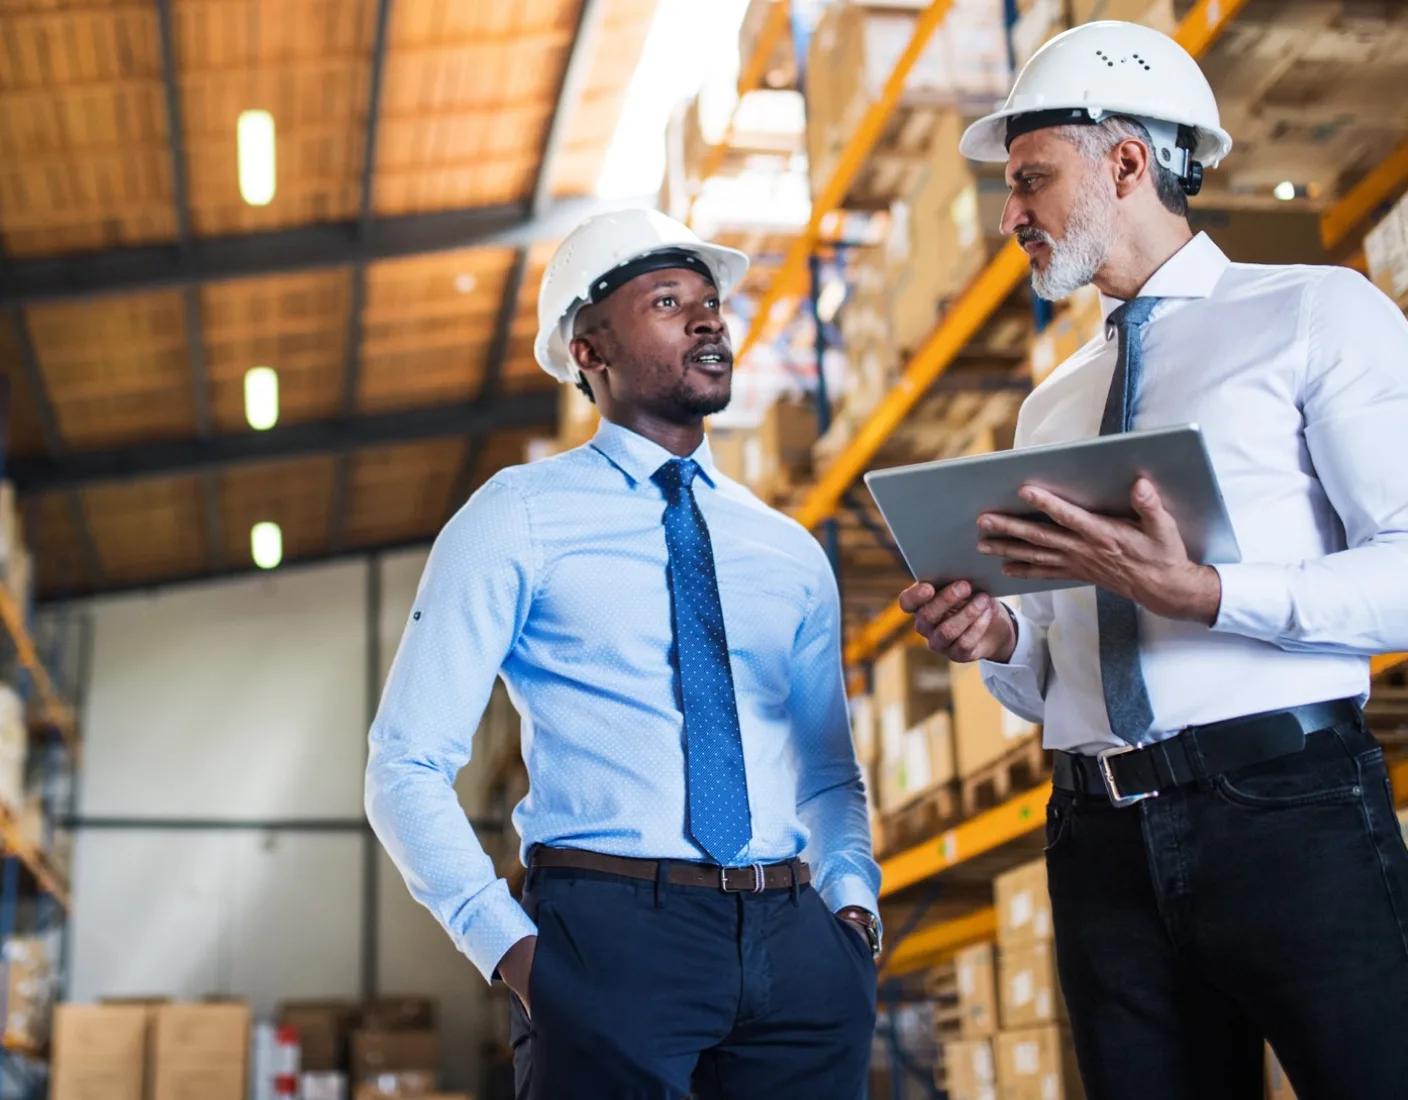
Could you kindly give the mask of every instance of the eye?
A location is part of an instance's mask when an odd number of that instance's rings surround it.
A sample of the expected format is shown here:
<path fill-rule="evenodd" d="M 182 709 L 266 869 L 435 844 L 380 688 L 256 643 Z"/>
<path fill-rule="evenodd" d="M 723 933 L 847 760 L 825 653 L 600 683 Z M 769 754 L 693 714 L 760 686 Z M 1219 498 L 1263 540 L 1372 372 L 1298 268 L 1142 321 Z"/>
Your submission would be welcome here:
<path fill-rule="evenodd" d="M 719 299 L 712 296 L 705 300 L 707 308 L 714 310 L 718 310 L 721 304 Z"/>
<path fill-rule="evenodd" d="M 655 304 L 662 307 L 671 308 L 677 304 L 676 300 L 673 296 L 665 295 L 657 299 Z"/>

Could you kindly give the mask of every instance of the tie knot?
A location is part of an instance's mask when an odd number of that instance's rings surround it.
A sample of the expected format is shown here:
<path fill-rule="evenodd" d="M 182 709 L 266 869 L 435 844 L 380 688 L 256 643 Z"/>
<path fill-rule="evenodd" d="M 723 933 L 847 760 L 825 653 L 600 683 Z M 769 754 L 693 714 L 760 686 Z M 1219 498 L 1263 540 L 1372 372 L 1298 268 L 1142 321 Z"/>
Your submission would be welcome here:
<path fill-rule="evenodd" d="M 1147 322 L 1153 310 L 1160 300 L 1155 297 L 1139 297 L 1126 302 L 1111 313 L 1107 323 L 1117 329 L 1138 328 Z"/>
<path fill-rule="evenodd" d="M 676 458 L 665 462 L 652 476 L 652 480 L 663 489 L 668 498 L 672 500 L 678 496 L 681 489 L 690 487 L 699 469 L 698 464 L 691 459 Z"/>

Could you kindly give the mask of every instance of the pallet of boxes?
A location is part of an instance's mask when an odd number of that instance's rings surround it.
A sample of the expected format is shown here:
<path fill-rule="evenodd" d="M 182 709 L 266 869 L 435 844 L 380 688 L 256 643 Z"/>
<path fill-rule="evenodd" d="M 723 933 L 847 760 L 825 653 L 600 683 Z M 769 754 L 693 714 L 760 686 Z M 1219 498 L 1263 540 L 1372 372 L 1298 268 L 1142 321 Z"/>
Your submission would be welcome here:
<path fill-rule="evenodd" d="M 986 942 L 961 951 L 952 962 L 955 1016 L 941 1042 L 940 1058 L 936 1067 L 936 1082 L 947 1094 L 950 1100 L 997 1100 L 997 1085 L 994 1040 L 998 1032 L 999 1015 L 994 945 Z"/>
<path fill-rule="evenodd" d="M 999 876 L 993 883 L 998 922 L 997 964 L 1000 1029 L 995 1040 L 994 1057 L 998 1100 L 1083 1100 L 1084 1095 L 1075 1061 L 1066 1008 L 1057 976 L 1051 912 L 1045 861 L 1040 859 Z"/>
<path fill-rule="evenodd" d="M 861 766 L 871 766 L 884 851 L 895 851 L 926 839 L 956 816 L 955 762 L 950 712 L 950 664 L 921 645 L 905 640 L 891 647 L 875 661 L 872 671 L 872 691 L 866 703 L 855 704 L 863 713 L 857 733 L 857 753 L 865 751 Z M 868 743 L 863 745 L 859 730 L 864 730 Z"/>
<path fill-rule="evenodd" d="M 1039 727 L 1005 708 L 985 687 L 978 664 L 953 665 L 950 676 L 953 702 L 954 747 L 959 780 L 962 816 L 966 818 L 1002 803 L 1013 794 L 1037 785 L 1050 773 L 1048 753 L 1042 747 Z"/>

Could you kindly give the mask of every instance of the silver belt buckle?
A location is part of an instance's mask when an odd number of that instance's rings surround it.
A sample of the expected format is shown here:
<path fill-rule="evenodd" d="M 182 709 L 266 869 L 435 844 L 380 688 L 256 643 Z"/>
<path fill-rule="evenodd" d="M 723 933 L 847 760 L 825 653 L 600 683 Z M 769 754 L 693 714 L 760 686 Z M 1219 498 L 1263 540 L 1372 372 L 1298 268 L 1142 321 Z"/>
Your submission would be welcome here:
<path fill-rule="evenodd" d="M 720 889 L 726 893 L 760 893 L 764 891 L 765 885 L 765 877 L 763 865 L 757 863 L 744 867 L 720 867 Z M 744 872 L 750 873 L 751 882 L 744 886 L 730 887 L 729 882 L 729 871 Z"/>
<path fill-rule="evenodd" d="M 1120 795 L 1110 762 L 1111 758 L 1138 751 L 1138 747 L 1133 745 L 1123 745 L 1109 748 L 1098 754 L 1099 767 L 1107 793 L 1113 805 L 1119 809 L 1134 805 L 1147 799 L 1158 797 L 1160 792 L 1155 791 L 1130 795 Z"/>

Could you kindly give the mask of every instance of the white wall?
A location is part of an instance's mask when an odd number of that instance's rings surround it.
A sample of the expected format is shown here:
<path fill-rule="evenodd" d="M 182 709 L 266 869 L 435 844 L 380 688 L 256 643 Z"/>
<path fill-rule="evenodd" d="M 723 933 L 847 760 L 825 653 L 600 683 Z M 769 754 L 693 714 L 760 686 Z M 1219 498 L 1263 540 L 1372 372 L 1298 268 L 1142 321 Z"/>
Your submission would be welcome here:
<path fill-rule="evenodd" d="M 368 562 L 353 562 L 96 602 L 93 665 L 84 711 L 85 757 L 79 783 L 78 817 L 167 823 L 165 828 L 83 828 L 78 833 L 74 863 L 70 998 L 81 1001 L 109 995 L 244 996 L 262 1016 L 283 999 L 358 995 L 361 984 L 365 832 L 327 826 L 360 822 L 367 718 Z M 476 1086 L 486 986 L 429 915 L 414 901 L 384 853 L 377 853 L 377 989 L 432 994 L 441 999 L 445 1084 L 453 1089 Z M 379 627 L 383 675 L 393 657 L 424 561 L 422 551 L 384 559 Z M 193 819 L 319 823 L 315 829 L 194 829 L 179 823 Z M 472 766 L 458 783 L 468 813 L 480 810 Z"/>

